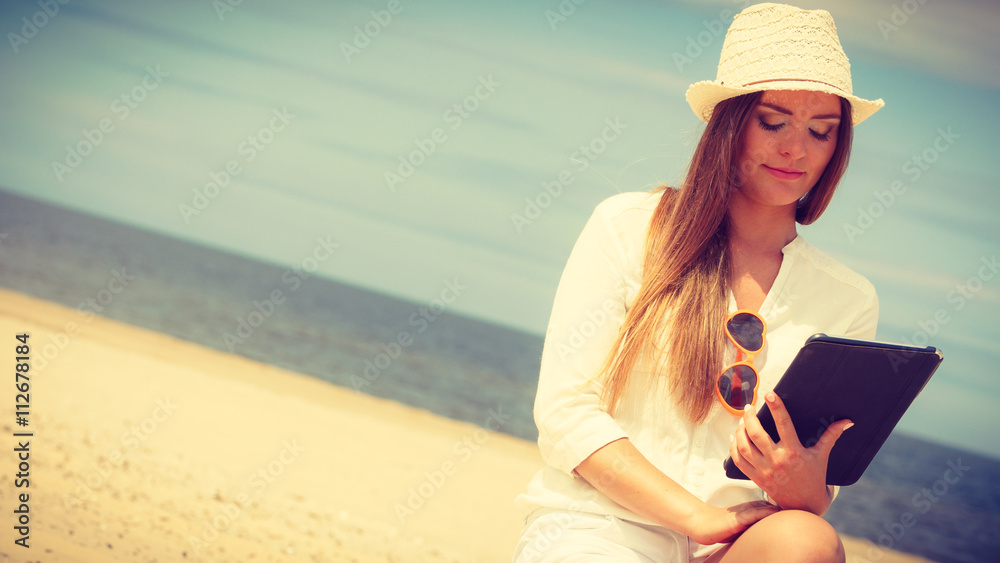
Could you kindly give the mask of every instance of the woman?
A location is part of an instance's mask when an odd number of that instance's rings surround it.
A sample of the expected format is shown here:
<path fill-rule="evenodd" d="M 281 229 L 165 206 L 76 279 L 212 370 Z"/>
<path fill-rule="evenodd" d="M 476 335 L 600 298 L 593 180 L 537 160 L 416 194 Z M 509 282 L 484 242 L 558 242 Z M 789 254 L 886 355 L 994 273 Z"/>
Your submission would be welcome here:
<path fill-rule="evenodd" d="M 800 444 L 781 401 L 770 391 L 807 337 L 816 332 L 862 338 L 873 338 L 878 314 L 877 295 L 868 281 L 809 245 L 796 232 L 796 223 L 810 224 L 822 214 L 847 166 L 853 128 L 885 104 L 853 97 L 849 66 L 829 13 L 776 4 L 751 5 L 735 17 L 724 42 L 717 80 L 694 83 L 686 96 L 696 115 L 708 122 L 682 188 L 620 194 L 601 203 L 581 233 L 560 280 L 546 337 L 535 409 L 541 451 L 546 464 L 518 500 L 529 512 L 514 561 L 844 561 L 843 547 L 836 533 L 821 517 L 837 492 L 824 481 L 829 450 L 851 421 L 834 422 L 811 448 Z M 761 428 L 754 413 L 767 401 L 782 438 L 777 444 Z M 721 466 L 729 455 L 751 481 L 728 480 Z M 746 320 L 757 334 L 754 344 L 738 333 L 737 319 Z"/>

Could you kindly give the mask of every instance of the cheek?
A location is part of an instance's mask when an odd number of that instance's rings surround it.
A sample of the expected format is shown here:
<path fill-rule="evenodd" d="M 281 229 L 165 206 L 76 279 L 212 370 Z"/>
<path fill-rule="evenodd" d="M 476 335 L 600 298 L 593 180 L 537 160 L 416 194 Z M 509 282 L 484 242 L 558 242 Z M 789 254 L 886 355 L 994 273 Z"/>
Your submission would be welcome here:
<path fill-rule="evenodd" d="M 818 170 L 823 171 L 832 159 L 836 146 L 835 142 L 827 142 L 815 152 L 815 164 L 814 168 Z"/>
<path fill-rule="evenodd" d="M 751 174 L 756 165 L 754 162 L 754 158 L 749 149 L 745 147 L 741 154 L 738 164 L 738 168 L 737 172 L 739 181 L 741 184 L 745 182 L 747 177 Z"/>
<path fill-rule="evenodd" d="M 775 141 L 774 137 L 756 128 L 751 128 L 746 135 L 746 140 L 743 152 L 743 160 L 759 163 L 765 162 L 769 154 L 775 152 Z"/>
<path fill-rule="evenodd" d="M 767 161 L 767 150 L 765 144 L 756 139 L 757 142 L 748 142 L 743 149 L 740 160 L 740 173 L 745 176 L 751 174 L 763 163 Z"/>

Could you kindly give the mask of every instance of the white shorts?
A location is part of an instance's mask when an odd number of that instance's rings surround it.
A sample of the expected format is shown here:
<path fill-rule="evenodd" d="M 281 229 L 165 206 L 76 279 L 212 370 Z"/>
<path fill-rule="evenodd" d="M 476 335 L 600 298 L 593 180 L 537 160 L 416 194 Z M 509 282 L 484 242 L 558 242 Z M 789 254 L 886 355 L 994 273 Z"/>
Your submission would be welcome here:
<path fill-rule="evenodd" d="M 721 546 L 704 546 L 692 541 L 681 533 L 660 527 L 641 524 L 606 515 L 545 509 L 541 509 L 529 515 L 513 556 L 513 563 L 569 563 L 612 560 L 618 562 L 664 563 L 697 561 L 702 560 Z"/>

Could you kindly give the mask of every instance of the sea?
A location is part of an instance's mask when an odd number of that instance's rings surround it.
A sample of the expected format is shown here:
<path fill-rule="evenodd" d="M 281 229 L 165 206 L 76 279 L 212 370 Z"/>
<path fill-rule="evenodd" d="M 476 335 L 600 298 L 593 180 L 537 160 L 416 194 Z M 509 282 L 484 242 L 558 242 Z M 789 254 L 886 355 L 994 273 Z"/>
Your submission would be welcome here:
<path fill-rule="evenodd" d="M 531 414 L 543 337 L 455 314 L 435 302 L 410 302 L 277 265 L 175 239 L 0 190 L 0 286 L 49 301 L 311 376 L 327 382 L 476 424 L 483 424 L 490 409 L 510 414 L 512 418 L 500 431 L 529 441 L 538 438 Z M 852 561 L 877 561 L 890 549 L 912 553 L 940 563 L 1000 562 L 1000 461 L 899 433 L 893 434 L 858 483 L 842 489 L 826 518 L 843 534 L 869 539 L 867 556 Z M 408 346 L 396 346 L 404 332 Z M 284 299 L 271 300 L 276 288 Z"/>

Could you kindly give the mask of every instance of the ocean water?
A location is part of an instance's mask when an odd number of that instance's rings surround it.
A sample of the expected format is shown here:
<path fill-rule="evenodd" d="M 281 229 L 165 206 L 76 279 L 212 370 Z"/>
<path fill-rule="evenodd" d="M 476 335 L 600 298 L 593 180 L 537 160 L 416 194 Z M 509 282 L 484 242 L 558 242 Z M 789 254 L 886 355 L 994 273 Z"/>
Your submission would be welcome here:
<path fill-rule="evenodd" d="M 512 415 L 500 431 L 533 441 L 537 436 L 531 414 L 543 337 L 449 313 L 446 300 L 462 288 L 459 280 L 437 301 L 407 302 L 298 271 L 174 239 L 0 191 L 0 286 L 79 309 L 83 321 L 92 313 L 291 370 L 363 392 L 408 404 L 456 419 L 483 425 L 491 409 Z M 1000 561 L 1000 461 L 896 433 L 891 437 L 859 483 L 843 489 L 827 517 L 840 532 L 872 540 L 867 561 L 879 561 L 882 547 L 905 551 L 944 563 Z M 278 290 L 281 298 L 269 302 Z"/>

